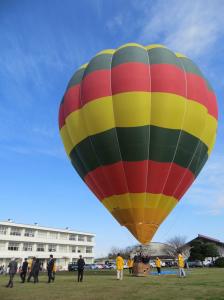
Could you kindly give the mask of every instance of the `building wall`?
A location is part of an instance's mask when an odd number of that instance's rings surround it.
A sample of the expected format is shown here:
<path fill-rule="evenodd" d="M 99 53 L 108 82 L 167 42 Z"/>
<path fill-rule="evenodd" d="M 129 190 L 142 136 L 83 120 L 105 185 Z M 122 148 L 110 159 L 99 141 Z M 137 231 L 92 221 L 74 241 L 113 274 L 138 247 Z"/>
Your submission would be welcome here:
<path fill-rule="evenodd" d="M 17 258 L 20 265 L 24 259 L 35 256 L 42 260 L 45 268 L 47 260 L 52 253 L 55 259 L 56 257 L 56 262 L 58 269 L 67 269 L 68 262 L 76 261 L 81 254 L 87 263 L 92 263 L 94 259 L 95 234 L 74 231 L 43 227 L 36 225 L 26 225 L 9 222 L 0 222 L 0 265 L 7 265 L 11 258 Z"/>

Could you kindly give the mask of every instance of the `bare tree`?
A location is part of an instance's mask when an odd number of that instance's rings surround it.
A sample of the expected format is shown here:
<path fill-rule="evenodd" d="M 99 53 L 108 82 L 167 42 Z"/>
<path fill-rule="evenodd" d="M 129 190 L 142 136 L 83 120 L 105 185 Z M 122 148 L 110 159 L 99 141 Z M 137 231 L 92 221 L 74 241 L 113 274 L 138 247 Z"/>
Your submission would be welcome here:
<path fill-rule="evenodd" d="M 176 257 L 178 253 L 182 251 L 182 247 L 185 245 L 186 241 L 186 237 L 184 236 L 176 236 L 166 241 L 167 245 L 166 250 L 167 254 L 173 257 Z"/>
<path fill-rule="evenodd" d="M 121 249 L 122 248 L 112 247 L 108 255 L 108 258 L 113 259 L 115 259 L 116 258 L 118 253 L 120 253 L 121 256 L 126 259 L 128 258 L 131 252 L 136 246 L 128 246 L 128 247 Z"/>

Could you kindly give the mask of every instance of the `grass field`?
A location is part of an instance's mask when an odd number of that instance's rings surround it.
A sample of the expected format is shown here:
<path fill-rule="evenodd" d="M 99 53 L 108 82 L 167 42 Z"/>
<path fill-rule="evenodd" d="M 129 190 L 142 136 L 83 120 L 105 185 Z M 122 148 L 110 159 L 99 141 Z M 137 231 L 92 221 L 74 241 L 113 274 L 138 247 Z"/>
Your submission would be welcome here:
<path fill-rule="evenodd" d="M 188 271 L 187 278 L 177 278 L 176 275 L 149 276 L 145 278 L 136 277 L 132 277 L 125 273 L 123 281 L 116 281 L 116 271 L 89 271 L 85 273 L 84 282 L 78 283 L 74 273 L 58 273 L 54 284 L 46 284 L 47 278 L 46 274 L 41 275 L 39 284 L 28 283 L 22 284 L 19 281 L 19 276 L 16 276 L 14 283 L 14 288 L 4 288 L 8 278 L 7 276 L 0 276 L 0 300 L 71 300 L 75 299 L 90 300 L 121 300 L 126 299 L 153 300 L 160 299 L 167 300 L 176 299 L 174 300 L 184 299 L 219 300 L 224 299 L 224 269 L 208 268 L 202 269 L 193 269 Z"/>

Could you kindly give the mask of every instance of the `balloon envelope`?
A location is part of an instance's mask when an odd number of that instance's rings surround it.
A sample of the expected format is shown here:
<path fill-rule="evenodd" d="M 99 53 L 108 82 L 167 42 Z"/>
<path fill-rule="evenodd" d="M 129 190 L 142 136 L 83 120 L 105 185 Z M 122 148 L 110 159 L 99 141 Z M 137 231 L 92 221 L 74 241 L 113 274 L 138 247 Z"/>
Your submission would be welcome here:
<path fill-rule="evenodd" d="M 73 166 L 84 181 L 102 203 L 111 213 L 121 225 L 126 226 L 131 233 L 142 243 L 149 243 L 159 226 L 175 206 L 196 178 L 207 160 L 215 141 L 217 125 L 217 106 L 214 92 L 208 82 L 194 63 L 188 58 L 180 54 L 174 53 L 162 45 L 153 45 L 145 47 L 138 44 L 127 44 L 115 50 L 105 50 L 99 53 L 86 64 L 76 71 L 70 81 L 60 106 L 59 115 L 59 121 L 60 133 L 67 153 Z"/>

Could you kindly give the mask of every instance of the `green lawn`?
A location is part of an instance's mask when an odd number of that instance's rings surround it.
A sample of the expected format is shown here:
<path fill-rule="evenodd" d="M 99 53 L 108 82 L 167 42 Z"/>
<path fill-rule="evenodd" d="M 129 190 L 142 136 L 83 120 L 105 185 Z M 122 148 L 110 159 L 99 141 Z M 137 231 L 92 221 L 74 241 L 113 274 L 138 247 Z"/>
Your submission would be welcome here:
<path fill-rule="evenodd" d="M 74 273 L 57 273 L 56 282 L 51 284 L 46 284 L 47 276 L 44 274 L 40 276 L 40 283 L 35 285 L 32 283 L 19 284 L 19 276 L 16 276 L 13 289 L 4 288 L 8 278 L 5 276 L 0 276 L 0 300 L 70 300 L 75 299 L 90 300 L 108 300 L 137 299 L 141 300 L 148 299 L 152 300 L 157 299 L 169 300 L 172 299 L 178 300 L 183 299 L 219 300 L 224 299 L 224 269 L 208 268 L 203 269 L 193 269 L 189 271 L 186 279 L 177 278 L 175 275 L 149 276 L 147 278 L 131 277 L 126 272 L 123 281 L 116 281 L 116 271 L 90 271 L 85 273 L 84 282 L 78 284 Z"/>

